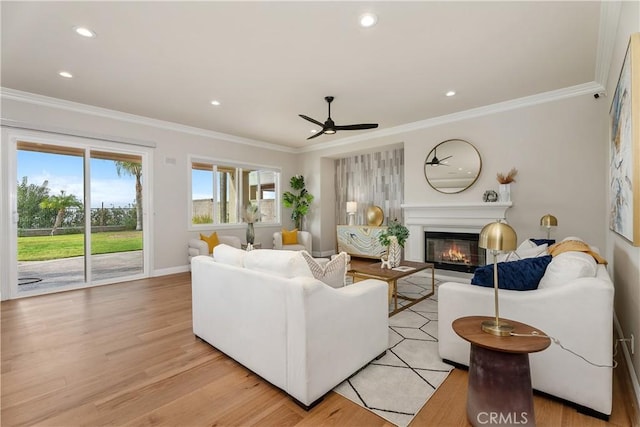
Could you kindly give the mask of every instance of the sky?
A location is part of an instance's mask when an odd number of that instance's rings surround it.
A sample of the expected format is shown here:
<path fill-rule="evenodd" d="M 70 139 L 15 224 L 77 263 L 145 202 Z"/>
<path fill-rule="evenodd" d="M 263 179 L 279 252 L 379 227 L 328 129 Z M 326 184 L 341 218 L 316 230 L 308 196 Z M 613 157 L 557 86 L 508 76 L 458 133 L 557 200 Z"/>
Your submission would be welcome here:
<path fill-rule="evenodd" d="M 79 200 L 83 201 L 83 157 L 18 150 L 17 184 L 21 182 L 23 177 L 27 176 L 29 184 L 41 185 L 44 181 L 48 180 L 49 195 L 59 195 L 61 190 L 65 190 L 65 194 L 74 194 Z M 127 175 L 118 176 L 114 160 L 91 159 L 91 208 L 101 207 L 103 202 L 105 207 L 127 207 L 135 205 L 135 177 Z"/>

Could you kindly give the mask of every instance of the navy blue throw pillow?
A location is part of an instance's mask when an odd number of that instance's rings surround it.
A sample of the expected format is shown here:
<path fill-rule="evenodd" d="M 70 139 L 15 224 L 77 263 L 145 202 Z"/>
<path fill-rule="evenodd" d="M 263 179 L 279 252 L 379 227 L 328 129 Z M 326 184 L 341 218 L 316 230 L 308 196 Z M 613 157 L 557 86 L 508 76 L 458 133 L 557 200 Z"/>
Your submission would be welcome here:
<path fill-rule="evenodd" d="M 519 290 L 535 290 L 544 274 L 548 265 L 552 259 L 551 255 L 532 258 L 528 258 L 516 261 L 498 263 L 498 284 L 500 289 Z M 477 268 L 470 284 L 488 287 L 494 287 L 493 278 L 493 263 L 485 266 Z"/>
<path fill-rule="evenodd" d="M 545 244 L 547 244 L 550 246 L 556 243 L 556 240 L 554 239 L 538 239 L 530 238 L 532 239 L 528 239 L 538 246 Z"/>

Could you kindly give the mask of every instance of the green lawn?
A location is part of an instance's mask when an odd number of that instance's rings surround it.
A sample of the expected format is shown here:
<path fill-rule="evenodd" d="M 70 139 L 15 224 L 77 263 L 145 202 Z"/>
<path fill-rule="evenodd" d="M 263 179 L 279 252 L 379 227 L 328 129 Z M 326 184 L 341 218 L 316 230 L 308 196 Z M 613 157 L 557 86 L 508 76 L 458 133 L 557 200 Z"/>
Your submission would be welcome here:
<path fill-rule="evenodd" d="M 18 237 L 18 261 L 38 261 L 72 257 L 84 255 L 84 234 L 68 234 L 66 235 L 43 236 L 27 237 Z M 94 233 L 91 235 L 92 249 L 92 254 L 100 254 L 131 251 L 142 249 L 142 240 L 143 236 L 142 231 L 120 231 L 116 232 L 110 232 Z"/>

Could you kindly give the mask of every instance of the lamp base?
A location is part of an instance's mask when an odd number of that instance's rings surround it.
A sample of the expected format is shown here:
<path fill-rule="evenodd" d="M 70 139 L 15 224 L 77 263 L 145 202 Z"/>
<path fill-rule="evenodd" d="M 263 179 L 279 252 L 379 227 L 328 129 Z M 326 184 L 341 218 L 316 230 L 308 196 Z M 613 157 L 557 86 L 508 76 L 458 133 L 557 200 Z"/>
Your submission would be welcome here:
<path fill-rule="evenodd" d="M 481 327 L 484 332 L 494 335 L 499 336 L 509 336 L 514 329 L 514 327 L 508 323 L 503 321 L 497 320 L 499 321 L 493 320 L 487 320 L 482 322 Z"/>

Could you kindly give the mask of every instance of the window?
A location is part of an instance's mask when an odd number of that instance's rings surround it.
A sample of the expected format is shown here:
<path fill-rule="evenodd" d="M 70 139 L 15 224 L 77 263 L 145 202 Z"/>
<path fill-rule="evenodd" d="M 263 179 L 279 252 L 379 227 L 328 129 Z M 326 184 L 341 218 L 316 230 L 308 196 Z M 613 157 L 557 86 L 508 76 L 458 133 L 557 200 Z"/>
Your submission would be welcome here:
<path fill-rule="evenodd" d="M 237 224 L 243 223 L 243 214 L 246 207 L 251 204 L 258 206 L 261 214 L 261 223 L 279 223 L 279 172 L 269 168 L 241 165 L 234 165 L 227 162 L 222 163 L 213 159 L 191 158 L 191 203 L 190 210 L 191 226 L 206 225 Z"/>

